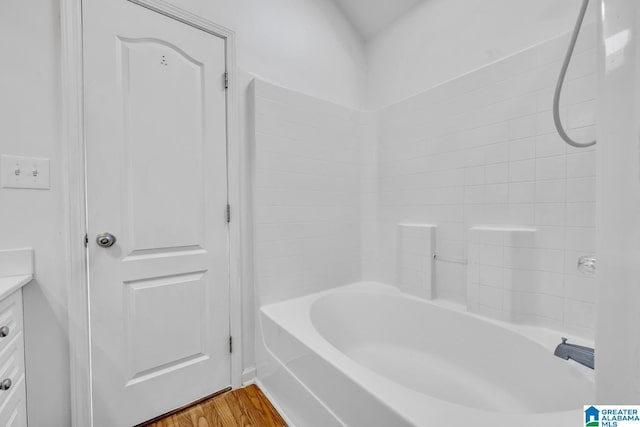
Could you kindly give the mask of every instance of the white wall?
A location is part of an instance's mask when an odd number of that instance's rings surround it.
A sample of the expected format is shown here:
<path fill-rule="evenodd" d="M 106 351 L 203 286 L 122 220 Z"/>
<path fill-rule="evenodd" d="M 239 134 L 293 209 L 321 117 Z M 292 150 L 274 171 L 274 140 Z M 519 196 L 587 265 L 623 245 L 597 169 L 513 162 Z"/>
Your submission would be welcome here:
<path fill-rule="evenodd" d="M 458 0 L 429 0 L 423 2 L 387 29 L 370 40 L 367 44 L 369 71 L 367 90 L 368 106 L 374 109 L 398 101 L 545 40 L 561 34 L 572 28 L 581 2 L 574 0 L 490 0 L 480 1 Z M 592 20 L 596 2 L 591 2 L 588 20 Z"/>
<path fill-rule="evenodd" d="M 36 279 L 24 289 L 24 304 L 26 352 L 28 414 L 30 426 L 65 426 L 70 424 L 69 391 L 68 342 L 66 332 L 66 288 L 64 267 L 65 233 L 63 218 L 63 200 L 62 173 L 60 169 L 59 110 L 59 30 L 57 2 L 44 0 L 25 2 L 18 0 L 0 2 L 0 44 L 2 52 L 0 87 L 0 153 L 51 158 L 51 191 L 0 189 L 0 250 L 31 246 L 35 251 Z"/>
<path fill-rule="evenodd" d="M 350 107 L 359 107 L 363 105 L 365 88 L 366 60 L 361 39 L 331 0 L 171 0 L 173 4 L 235 30 L 238 36 L 238 63 L 240 68 L 263 79 L 288 88 Z"/>
<path fill-rule="evenodd" d="M 51 158 L 52 190 L 38 191 L 0 189 L 0 249 L 32 246 L 35 250 L 37 280 L 25 289 L 25 329 L 27 352 L 27 387 L 30 425 L 34 427 L 70 426 L 68 338 L 66 332 L 66 296 L 63 246 L 64 226 L 61 160 L 59 70 L 60 45 L 58 1 L 35 0 L 30 2 L 8 0 L 0 3 L 0 37 L 3 55 L 0 85 L 0 153 L 28 155 Z M 238 36 L 238 58 L 243 90 L 247 86 L 249 72 L 291 88 L 345 105 L 356 107 L 363 105 L 365 62 L 364 50 L 359 35 L 354 32 L 331 1 L 319 0 L 174 0 L 174 4 L 236 31 Z M 245 368 L 253 364 L 253 296 L 251 280 L 244 282 Z M 246 91 L 239 111 L 245 112 Z M 242 124 L 247 124 L 243 113 Z"/>
<path fill-rule="evenodd" d="M 593 337 L 596 281 L 579 275 L 575 267 L 579 255 L 593 255 L 595 248 L 595 150 L 569 148 L 559 137 L 554 127 L 551 111 L 554 86 L 568 40 L 566 35 L 513 55 L 378 111 L 378 214 L 380 221 L 378 267 L 378 278 L 387 283 L 396 283 L 396 225 L 403 222 L 437 224 L 436 252 L 440 258 L 461 261 L 471 256 L 467 251 L 470 227 L 481 225 L 528 227 L 536 230 L 534 239 L 509 253 L 500 245 L 484 248 L 480 257 L 490 268 L 480 269 L 476 311 L 488 316 L 545 326 Z M 561 115 L 571 134 L 578 140 L 589 141 L 595 137 L 595 87 L 596 63 L 595 26 L 585 26 L 566 80 Z M 465 282 L 471 266 L 442 261 L 436 263 L 436 296 L 462 303 L 469 303 Z M 498 250 L 496 257 L 489 259 L 492 250 Z"/>

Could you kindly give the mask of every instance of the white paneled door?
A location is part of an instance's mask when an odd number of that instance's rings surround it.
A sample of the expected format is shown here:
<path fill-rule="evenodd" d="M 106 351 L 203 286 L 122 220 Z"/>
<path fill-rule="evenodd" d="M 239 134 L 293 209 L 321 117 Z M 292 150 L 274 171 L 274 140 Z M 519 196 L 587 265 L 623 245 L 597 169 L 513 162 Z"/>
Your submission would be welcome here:
<path fill-rule="evenodd" d="M 133 426 L 230 385 L 229 320 L 229 244 L 226 218 L 227 194 L 226 97 L 225 84 L 225 39 L 126 0 L 83 0 L 87 194 L 93 416 L 95 427 Z"/>

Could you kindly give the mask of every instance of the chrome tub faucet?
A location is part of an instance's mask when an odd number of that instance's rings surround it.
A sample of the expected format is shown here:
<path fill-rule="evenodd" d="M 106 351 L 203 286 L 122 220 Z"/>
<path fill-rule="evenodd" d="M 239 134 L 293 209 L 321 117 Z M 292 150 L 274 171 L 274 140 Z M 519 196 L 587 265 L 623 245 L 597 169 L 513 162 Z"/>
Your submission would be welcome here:
<path fill-rule="evenodd" d="M 595 365 L 595 350 L 592 348 L 567 343 L 567 338 L 562 337 L 562 343 L 557 346 L 554 352 L 554 355 L 565 360 L 571 359 L 589 368 L 594 369 Z"/>

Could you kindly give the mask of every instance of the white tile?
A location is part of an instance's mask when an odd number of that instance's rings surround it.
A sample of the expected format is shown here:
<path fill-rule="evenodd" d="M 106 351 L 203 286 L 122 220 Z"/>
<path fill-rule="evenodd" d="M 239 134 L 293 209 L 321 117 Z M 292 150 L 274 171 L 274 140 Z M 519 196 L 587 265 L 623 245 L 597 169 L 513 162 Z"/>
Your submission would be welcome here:
<path fill-rule="evenodd" d="M 477 313 L 483 316 L 503 321 L 507 321 L 508 313 L 505 313 L 501 308 L 497 308 L 486 306 L 488 305 L 479 304 Z"/>
<path fill-rule="evenodd" d="M 598 69 L 596 48 L 595 46 L 583 52 L 574 54 L 572 58 L 571 65 L 567 73 L 567 80 L 569 81 L 594 73 Z"/>
<path fill-rule="evenodd" d="M 517 204 L 509 204 L 508 208 L 509 210 L 507 222 L 511 224 L 529 225 L 533 225 L 535 222 L 535 205 L 532 203 L 519 203 Z"/>
<path fill-rule="evenodd" d="M 595 151 L 583 152 L 585 151 L 574 154 L 567 155 L 566 161 L 567 173 L 567 178 L 594 177 L 596 172 L 596 162 Z"/>
<path fill-rule="evenodd" d="M 564 249 L 565 241 L 564 231 L 565 233 L 565 227 L 561 226 L 538 226 L 535 235 L 535 246 L 539 248 L 548 249 Z"/>
<path fill-rule="evenodd" d="M 470 149 L 464 151 L 465 161 L 465 166 L 470 167 L 479 166 L 484 165 L 484 155 L 483 146 L 478 148 L 474 148 Z"/>
<path fill-rule="evenodd" d="M 544 111 L 537 114 L 537 135 L 541 135 L 556 132 L 555 124 L 552 111 L 548 110 L 549 111 Z M 560 115 L 562 123 L 566 123 L 567 112 L 567 108 L 560 108 Z"/>
<path fill-rule="evenodd" d="M 532 137 L 533 138 L 527 138 L 509 141 L 508 143 L 509 149 L 509 160 L 512 161 L 522 160 L 534 158 L 536 154 L 536 138 Z"/>
<path fill-rule="evenodd" d="M 489 265 L 479 264 L 478 281 L 479 285 L 490 286 L 499 288 L 503 287 L 503 271 L 502 267 L 498 267 Z"/>
<path fill-rule="evenodd" d="M 567 203 L 566 208 L 566 223 L 568 226 L 585 227 L 595 227 L 596 205 L 594 202 L 577 203 Z"/>
<path fill-rule="evenodd" d="M 588 303 L 596 303 L 596 299 L 597 283 L 595 278 L 591 277 L 566 275 L 565 277 L 564 296 L 565 298 Z"/>
<path fill-rule="evenodd" d="M 479 261 L 481 265 L 500 267 L 503 265 L 503 249 L 502 245 L 497 246 L 495 245 L 480 245 L 480 257 Z"/>
<path fill-rule="evenodd" d="M 530 115 L 513 119 L 509 121 L 509 139 L 515 139 L 526 138 L 535 136 L 537 133 L 537 119 L 536 115 Z"/>
<path fill-rule="evenodd" d="M 515 161 L 509 163 L 509 182 L 529 181 L 533 181 L 535 178 L 535 160 L 531 159 L 532 160 Z"/>
<path fill-rule="evenodd" d="M 567 145 L 560 137 L 556 132 L 552 133 L 541 135 L 537 137 L 536 146 L 536 157 L 545 157 L 556 156 L 560 155 L 565 154 Z"/>
<path fill-rule="evenodd" d="M 554 88 L 554 84 L 549 85 L 544 85 L 541 89 L 536 92 L 537 100 L 536 106 L 538 112 L 551 111 L 553 107 Z M 567 102 L 567 96 L 566 91 L 562 91 L 560 98 L 560 108 L 566 110 Z M 550 75 L 554 71 L 549 69 L 545 71 Z M 560 64 L 556 69 L 556 73 L 560 68 Z M 544 80 L 550 78 L 546 76 L 542 78 Z"/>
<path fill-rule="evenodd" d="M 486 185 L 484 189 L 484 203 L 508 203 L 509 188 L 507 183 L 503 184 L 498 184 Z"/>
<path fill-rule="evenodd" d="M 564 303 L 564 321 L 566 325 L 576 326 L 593 330 L 595 325 L 595 313 L 596 309 L 595 304 L 565 298 Z"/>
<path fill-rule="evenodd" d="M 479 70 L 377 112 L 378 158 L 368 160 L 377 167 L 371 169 L 370 197 L 361 197 L 364 206 L 377 206 L 376 216 L 366 216 L 384 224 L 408 220 L 437 222 L 440 226 L 437 241 L 442 254 L 468 259 L 468 266 L 440 263 L 437 270 L 438 297 L 467 303 L 467 309 L 485 316 L 563 330 L 593 333 L 593 305 L 595 281 L 581 277 L 575 267 L 576 257 L 595 253 L 595 149 L 575 149 L 562 141 L 555 128 L 552 111 L 553 89 L 569 37 L 564 35 Z M 348 193 L 340 190 L 347 177 L 333 179 L 342 169 L 334 170 L 328 156 L 341 145 L 333 142 L 327 147 L 317 147 L 317 135 L 302 145 L 295 145 L 296 138 L 302 138 L 307 128 L 299 124 L 320 122 L 306 112 L 292 112 L 296 124 L 288 125 L 279 104 L 267 115 L 274 123 L 264 123 L 265 129 L 278 137 L 268 141 L 275 151 L 268 166 L 277 169 L 275 177 L 271 171 L 260 171 L 258 187 L 278 187 L 258 199 L 263 209 L 271 202 L 317 206 L 321 213 L 310 212 L 316 225 L 324 215 L 338 215 L 323 206 L 349 206 Z M 595 138 L 596 59 L 594 42 L 580 41 L 561 98 L 560 117 L 571 138 L 581 142 Z M 471 230 L 467 228 L 484 224 L 489 226 L 526 225 L 537 230 L 518 239 L 519 234 Z M 290 150 L 308 150 L 310 157 L 323 162 L 291 159 Z M 394 237 L 381 224 L 378 240 L 383 248 Z M 278 239 L 277 229 L 267 226 L 255 235 Z M 408 270 L 414 270 L 423 265 L 420 257 L 405 261 Z M 387 276 L 392 276 L 392 261 L 376 266 Z M 288 236 L 316 231 L 279 229 Z M 311 171 L 319 177 L 300 177 L 291 173 Z M 295 256 L 296 252 L 273 248 L 274 252 Z M 386 256 L 393 261 L 393 249 L 382 249 Z M 595 25 L 587 25 L 585 31 L 595 31 Z M 316 197 L 305 193 L 322 190 Z M 329 182 L 317 179 L 324 173 Z M 343 194 L 332 194 L 327 189 Z"/>
<path fill-rule="evenodd" d="M 480 244 L 499 246 L 502 246 L 504 241 L 504 233 L 502 230 L 487 228 L 477 228 L 472 230 L 478 231 L 478 236 Z"/>
<path fill-rule="evenodd" d="M 533 203 L 535 200 L 535 182 L 518 182 L 514 183 L 509 183 L 509 203 Z"/>
<path fill-rule="evenodd" d="M 566 202 L 596 202 L 596 180 L 593 176 L 588 178 L 567 179 Z"/>
<path fill-rule="evenodd" d="M 326 282 L 348 283 L 358 278 L 361 258 L 361 223 L 359 190 L 361 183 L 358 132 L 358 112 L 264 83 L 260 82 L 256 86 L 256 118 L 255 187 L 256 215 L 255 233 L 256 247 L 255 260 L 257 281 L 268 296 L 277 300 L 326 289 Z"/>
<path fill-rule="evenodd" d="M 467 204 L 480 204 L 484 202 L 484 186 L 468 186 L 470 187 L 465 187 L 464 192 L 464 202 Z"/>
<path fill-rule="evenodd" d="M 504 245 L 507 247 L 532 248 L 535 244 L 535 237 L 538 230 L 532 229 L 528 230 L 515 230 L 505 231 Z"/>
<path fill-rule="evenodd" d="M 479 305 L 489 308 L 501 310 L 503 305 L 503 294 L 501 289 L 489 286 L 479 285 L 479 295 L 478 299 Z"/>
<path fill-rule="evenodd" d="M 590 100 L 580 103 L 581 104 L 570 105 L 568 109 L 568 128 L 576 128 L 594 125 L 596 120 L 596 104 L 595 100 Z"/>
<path fill-rule="evenodd" d="M 594 73 L 572 80 L 566 82 L 566 89 L 568 97 L 568 102 L 571 104 L 578 104 L 587 101 L 594 100 L 596 99 L 597 89 L 596 73 Z"/>
<path fill-rule="evenodd" d="M 565 129 L 570 138 L 579 143 L 583 144 L 593 142 L 596 138 L 596 125 L 592 126 L 589 126 L 577 128 L 573 128 Z M 595 146 L 585 147 L 575 147 L 566 145 L 567 154 L 572 154 L 583 153 L 595 150 Z"/>
<path fill-rule="evenodd" d="M 488 165 L 490 164 L 506 162 L 509 160 L 508 142 L 500 142 L 500 143 L 489 145 L 482 148 L 482 154 L 484 159 L 484 163 Z"/>
<path fill-rule="evenodd" d="M 556 157 L 536 158 L 536 179 L 541 180 L 565 178 L 566 174 L 566 160 L 564 156 L 554 156 Z"/>
<path fill-rule="evenodd" d="M 565 201 L 566 197 L 565 184 L 565 180 L 552 180 L 548 181 L 536 181 L 536 196 L 535 201 L 538 203 L 561 203 Z"/>
<path fill-rule="evenodd" d="M 535 221 L 537 225 L 558 226 L 563 226 L 565 223 L 565 203 L 545 203 L 543 204 L 536 204 L 535 211 Z"/>
<path fill-rule="evenodd" d="M 465 185 L 480 185 L 485 183 L 485 170 L 484 166 L 479 166 L 475 167 L 469 167 L 465 168 Z"/>
<path fill-rule="evenodd" d="M 509 178 L 509 167 L 508 163 L 500 163 L 489 165 L 485 167 L 485 181 L 487 184 L 502 183 L 508 182 Z"/>
<path fill-rule="evenodd" d="M 562 320 L 563 316 L 563 302 L 562 298 L 554 296 L 542 294 L 514 292 L 513 301 L 513 311 L 522 314 L 527 314 L 551 318 L 551 319 Z"/>
<path fill-rule="evenodd" d="M 539 293 L 557 296 L 563 296 L 564 282 L 564 277 L 561 273 L 535 270 L 524 270 L 515 269 L 509 270 L 510 276 L 510 281 L 508 286 L 511 290 L 516 291 L 534 293 Z"/>
<path fill-rule="evenodd" d="M 567 227 L 566 232 L 566 248 L 570 250 L 591 253 L 595 252 L 596 248 L 595 239 L 596 241 L 596 236 L 595 227 Z"/>

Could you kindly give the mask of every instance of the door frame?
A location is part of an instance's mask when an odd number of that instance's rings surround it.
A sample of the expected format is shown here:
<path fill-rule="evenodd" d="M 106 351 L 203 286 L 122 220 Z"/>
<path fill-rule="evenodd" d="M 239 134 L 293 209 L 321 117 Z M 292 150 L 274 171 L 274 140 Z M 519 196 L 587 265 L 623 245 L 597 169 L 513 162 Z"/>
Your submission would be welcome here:
<path fill-rule="evenodd" d="M 84 243 L 87 233 L 84 104 L 83 77 L 83 39 L 82 0 L 60 0 L 61 50 L 61 149 L 61 168 L 65 171 L 63 185 L 65 213 L 65 238 L 68 317 L 71 417 L 73 427 L 93 426 L 91 361 L 87 251 Z M 236 36 L 234 31 L 179 8 L 163 0 L 126 0 L 133 3 L 224 39 L 225 43 L 226 67 L 229 78 L 226 103 L 227 139 L 227 171 L 228 199 L 234 213 L 229 226 L 229 283 L 230 333 L 236 343 L 231 354 L 230 366 L 231 386 L 235 388 L 242 385 L 242 298 L 243 268 L 241 224 L 241 175 L 242 171 L 238 108 L 239 100 L 236 58 Z"/>

